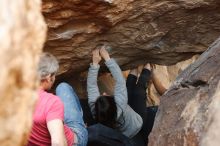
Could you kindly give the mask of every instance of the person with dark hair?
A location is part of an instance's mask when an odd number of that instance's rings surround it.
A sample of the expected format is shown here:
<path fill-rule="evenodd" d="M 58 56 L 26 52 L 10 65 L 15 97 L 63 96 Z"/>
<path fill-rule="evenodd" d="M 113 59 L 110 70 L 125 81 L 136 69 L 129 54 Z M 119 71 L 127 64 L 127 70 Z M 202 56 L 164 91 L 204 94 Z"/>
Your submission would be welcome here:
<path fill-rule="evenodd" d="M 137 76 L 133 75 L 129 75 L 127 82 L 127 86 L 126 88 L 126 83 L 120 68 L 114 59 L 110 58 L 109 54 L 106 50 L 104 45 L 101 49 L 97 49 L 93 51 L 93 61 L 91 65 L 90 65 L 87 82 L 88 102 L 92 113 L 97 122 L 110 128 L 115 129 L 121 132 L 126 136 L 134 141 L 134 145 L 139 145 L 139 146 L 147 144 L 147 138 L 153 126 L 147 122 L 147 114 L 149 113 L 146 107 L 146 88 L 147 88 L 146 84 L 150 77 L 150 69 L 148 65 L 143 70 L 140 76 L 139 80 L 136 85 Z M 99 90 L 97 84 L 97 79 L 99 68 L 100 68 L 99 63 L 101 60 L 101 56 L 105 61 L 105 63 L 108 68 L 113 76 L 115 80 L 114 96 L 104 95 L 100 95 Z M 127 93 L 127 87 L 129 91 Z M 154 113 L 153 120 L 155 116 Z"/>
<path fill-rule="evenodd" d="M 126 136 L 130 138 L 131 138 L 137 134 L 141 129 L 143 122 L 143 121 L 140 115 L 133 110 L 128 104 L 128 100 L 126 84 L 125 80 L 122 74 L 121 70 L 118 65 L 115 61 L 114 59 L 110 58 L 109 54 L 106 50 L 104 45 L 101 49 L 97 49 L 93 51 L 93 63 L 91 64 L 89 69 L 87 83 L 88 101 L 91 111 L 97 122 L 114 129 L 118 129 L 120 131 Z M 108 68 L 113 76 L 116 82 L 115 83 L 114 96 L 103 95 L 101 97 L 99 91 L 97 84 L 97 79 L 99 68 L 100 68 L 99 63 L 101 60 L 101 56 L 105 61 L 105 63 Z"/>
<path fill-rule="evenodd" d="M 117 123 L 115 119 L 117 118 L 117 111 L 116 113 L 117 109 L 116 104 L 113 96 L 102 96 L 102 97 L 97 99 L 95 103 L 95 120 L 99 122 L 99 123 L 103 123 L 104 125 L 112 128 L 116 128 L 117 127 Z"/>

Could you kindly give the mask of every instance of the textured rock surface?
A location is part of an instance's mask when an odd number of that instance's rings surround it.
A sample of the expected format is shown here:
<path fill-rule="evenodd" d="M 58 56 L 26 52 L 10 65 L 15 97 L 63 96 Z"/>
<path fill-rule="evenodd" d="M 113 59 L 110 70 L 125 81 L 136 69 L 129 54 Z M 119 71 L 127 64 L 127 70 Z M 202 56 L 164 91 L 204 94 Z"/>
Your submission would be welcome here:
<path fill-rule="evenodd" d="M 36 66 L 38 59 L 39 54 L 42 49 L 46 34 L 46 26 L 42 16 L 40 12 L 41 10 L 40 8 L 41 4 L 40 0 L 4 0 L 0 2 L 0 45 L 1 43 L 0 50 L 0 82 L 1 80 L 0 89 L 0 146 L 10 146 L 21 145 L 23 146 L 25 142 L 32 123 L 32 112 L 33 106 L 35 99 L 35 90 L 37 86 L 36 75 Z"/>
<path fill-rule="evenodd" d="M 177 79 L 174 83 L 172 87 L 168 90 L 164 96 L 162 96 L 161 105 L 159 109 L 153 131 L 150 137 L 150 146 L 164 146 L 173 145 L 177 146 L 188 145 L 192 146 L 203 145 L 201 146 L 218 145 L 219 141 L 220 133 L 218 128 L 219 126 L 219 120 L 218 116 L 220 111 L 219 110 L 220 103 L 218 94 L 219 96 L 220 89 L 218 85 L 220 78 L 220 68 L 219 70 L 220 62 L 219 60 L 220 56 L 220 37 L 217 41 L 212 44 L 208 50 L 201 55 L 197 61 L 196 61 L 180 74 Z"/>
<path fill-rule="evenodd" d="M 155 77 L 156 78 L 157 78 L 161 85 L 166 89 L 167 89 L 172 85 L 176 78 L 184 69 L 195 61 L 199 56 L 200 55 L 196 55 L 191 58 L 187 60 L 179 62 L 178 63 L 174 65 L 168 66 L 155 65 L 154 73 Z M 152 81 L 151 80 L 149 85 L 148 92 L 148 105 L 159 105 L 160 103 L 160 99 L 161 95 L 157 92 Z"/>
<path fill-rule="evenodd" d="M 54 54 L 60 59 L 61 67 L 61 73 L 81 71 L 87 68 L 90 61 L 90 51 L 96 47 L 99 43 L 109 43 L 112 47 L 111 54 L 117 59 L 121 66 L 125 69 L 134 65 L 143 63 L 147 61 L 158 64 L 169 65 L 190 57 L 195 53 L 203 52 L 220 34 L 220 1 L 218 0 L 159 0 L 86 0 L 43 0 L 43 12 L 49 28 L 47 42 L 44 49 Z"/>
<path fill-rule="evenodd" d="M 220 127 L 220 96 L 220 86 L 218 86 L 218 90 L 214 96 L 212 101 L 210 105 L 210 113 L 208 117 L 209 121 L 208 122 L 209 126 L 205 135 L 204 136 L 203 140 L 201 142 L 201 146 L 219 146 L 219 139 L 220 131 L 218 130 Z"/>

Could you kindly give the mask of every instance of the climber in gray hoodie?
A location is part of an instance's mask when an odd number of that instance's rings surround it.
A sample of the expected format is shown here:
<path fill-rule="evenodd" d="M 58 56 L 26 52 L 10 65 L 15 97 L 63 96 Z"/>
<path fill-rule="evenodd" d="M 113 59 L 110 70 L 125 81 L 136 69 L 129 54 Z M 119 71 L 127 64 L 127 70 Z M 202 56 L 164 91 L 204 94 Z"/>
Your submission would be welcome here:
<path fill-rule="evenodd" d="M 127 137 L 131 138 L 138 134 L 142 130 L 143 124 L 143 120 L 146 120 L 142 116 L 144 112 L 138 112 L 140 105 L 135 105 L 134 108 L 138 110 L 136 111 L 128 104 L 129 102 L 127 89 L 125 80 L 122 74 L 121 70 L 117 64 L 114 59 L 110 58 L 109 54 L 106 50 L 106 46 L 102 46 L 101 49 L 97 49 L 93 51 L 93 61 L 90 65 L 87 82 L 88 102 L 92 113 L 94 117 L 97 122 L 114 129 L 121 131 Z M 100 95 L 100 93 L 97 84 L 97 79 L 100 66 L 99 63 L 101 60 L 101 56 L 105 61 L 105 63 L 112 75 L 115 80 L 114 96 L 104 95 Z M 150 76 L 150 70 L 146 69 L 142 71 L 141 76 L 145 73 L 147 75 L 144 79 L 145 83 L 149 80 Z M 136 97 L 143 106 L 146 100 L 146 94 L 143 93 L 140 98 L 144 98 L 140 100 Z M 147 86 L 143 85 L 145 90 L 146 92 L 146 87 Z M 147 139 L 147 135 L 145 138 Z"/>

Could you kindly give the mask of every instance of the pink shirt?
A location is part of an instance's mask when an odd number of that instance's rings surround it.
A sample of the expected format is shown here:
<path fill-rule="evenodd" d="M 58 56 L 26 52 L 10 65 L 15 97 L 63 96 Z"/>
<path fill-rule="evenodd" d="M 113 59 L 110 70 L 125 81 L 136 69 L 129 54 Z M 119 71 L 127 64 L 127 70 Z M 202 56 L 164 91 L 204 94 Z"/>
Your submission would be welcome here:
<path fill-rule="evenodd" d="M 28 142 L 28 146 L 36 146 L 34 145 L 41 146 L 50 146 L 51 144 L 51 139 L 50 134 L 47 127 L 47 122 L 52 120 L 59 119 L 63 121 L 64 119 L 64 106 L 60 98 L 52 94 L 46 92 L 42 90 L 39 90 L 38 93 L 39 97 L 37 102 L 36 105 L 33 117 L 33 123 L 32 128 Z M 68 146 L 72 146 L 73 144 L 74 138 L 74 134 L 70 128 L 68 126 L 64 125 L 64 129 L 66 138 L 68 143 Z"/>

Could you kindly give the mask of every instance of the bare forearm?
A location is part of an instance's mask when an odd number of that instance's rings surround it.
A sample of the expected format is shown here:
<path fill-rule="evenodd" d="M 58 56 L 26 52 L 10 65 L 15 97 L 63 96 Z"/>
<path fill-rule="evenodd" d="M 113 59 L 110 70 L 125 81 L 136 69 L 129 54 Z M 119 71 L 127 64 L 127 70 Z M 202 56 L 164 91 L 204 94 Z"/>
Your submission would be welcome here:
<path fill-rule="evenodd" d="M 48 122 L 47 121 L 47 125 L 51 138 L 51 145 L 54 146 L 67 146 L 66 138 L 64 132 L 63 121 L 59 119 L 54 119 L 56 120 L 52 120 Z"/>
<path fill-rule="evenodd" d="M 66 142 L 65 138 L 62 140 L 53 140 L 52 138 L 51 145 L 54 146 L 67 146 L 67 142 Z"/>
<path fill-rule="evenodd" d="M 162 84 L 156 76 L 157 75 L 153 74 L 152 80 L 155 88 L 160 95 L 163 95 L 166 91 L 167 90 Z"/>

